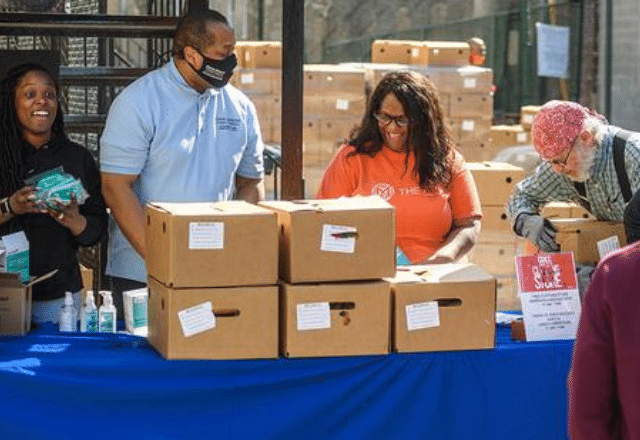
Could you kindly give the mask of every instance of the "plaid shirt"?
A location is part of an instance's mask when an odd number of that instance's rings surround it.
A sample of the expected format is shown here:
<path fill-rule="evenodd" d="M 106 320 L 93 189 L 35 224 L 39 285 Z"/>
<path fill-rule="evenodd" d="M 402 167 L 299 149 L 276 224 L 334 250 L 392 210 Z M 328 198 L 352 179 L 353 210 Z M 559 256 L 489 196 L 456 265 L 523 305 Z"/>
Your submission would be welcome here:
<path fill-rule="evenodd" d="M 564 175 L 554 172 L 550 164 L 544 161 L 536 168 L 532 174 L 517 184 L 509 199 L 507 206 L 508 214 L 512 224 L 520 213 L 530 213 L 537 214 L 544 205 L 552 201 L 575 202 L 586 208 L 590 205 L 589 211 L 600 220 L 622 221 L 624 209 L 626 205 L 619 185 L 613 158 L 613 139 L 616 132 L 621 129 L 613 126 L 605 126 L 605 133 L 594 164 L 591 177 L 585 182 L 586 198 L 581 197 L 570 179 Z M 626 142 L 624 158 L 625 166 L 631 190 L 634 194 L 640 187 L 640 133 L 633 133 Z"/>

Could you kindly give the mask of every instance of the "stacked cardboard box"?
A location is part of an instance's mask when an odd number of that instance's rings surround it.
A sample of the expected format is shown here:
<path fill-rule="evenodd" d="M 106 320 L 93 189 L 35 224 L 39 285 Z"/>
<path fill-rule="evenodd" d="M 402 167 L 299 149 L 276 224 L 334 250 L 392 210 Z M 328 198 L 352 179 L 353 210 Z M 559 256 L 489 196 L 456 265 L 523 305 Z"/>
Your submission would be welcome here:
<path fill-rule="evenodd" d="M 547 204 L 542 208 L 541 213 L 542 216 L 549 219 L 560 218 L 575 218 L 596 219 L 593 215 L 583 207 L 576 203 L 554 201 Z"/>
<path fill-rule="evenodd" d="M 278 305 L 277 270 L 278 228 L 276 215 L 270 210 L 241 201 L 212 203 L 155 203 L 146 205 L 146 238 L 149 299 L 149 341 L 166 359 L 206 359 L 273 358 L 278 356 Z"/>
<path fill-rule="evenodd" d="M 494 348 L 496 299 L 496 279 L 477 266 L 469 263 L 426 266 L 408 266 L 400 268 L 393 278 L 388 279 L 391 285 L 394 303 L 394 316 L 392 338 L 394 351 L 406 352 L 481 349 Z"/>
<path fill-rule="evenodd" d="M 525 176 L 521 168 L 504 163 L 490 162 L 481 163 L 467 163 L 468 169 L 472 172 L 479 193 L 483 215 L 482 226 L 479 238 L 469 256 L 470 261 L 481 267 L 497 279 L 497 306 L 499 310 L 517 310 L 521 307 L 517 295 L 517 284 L 515 276 L 515 256 L 525 253 L 525 241 L 513 233 L 506 211 L 506 204 L 515 184 Z"/>
<path fill-rule="evenodd" d="M 530 132 L 526 130 L 520 125 L 497 125 L 491 127 L 490 134 L 490 140 L 493 151 L 496 152 L 507 147 L 531 145 L 531 141 Z"/>
<path fill-rule="evenodd" d="M 560 246 L 560 252 L 573 252 L 574 256 L 574 260 L 576 264 L 590 265 L 596 265 L 600 258 L 598 246 L 598 242 L 615 236 L 618 240 L 619 246 L 623 246 L 627 243 L 623 224 L 621 222 L 607 221 L 599 221 L 593 218 L 549 218 L 550 222 L 556 230 L 556 241 Z"/>
<path fill-rule="evenodd" d="M 469 64 L 469 45 L 465 42 L 441 41 L 388 40 L 376 40 L 372 42 L 371 55 L 371 60 L 375 63 L 395 63 L 417 65 L 461 66 Z"/>
<path fill-rule="evenodd" d="M 540 110 L 541 106 L 530 105 L 526 105 L 521 107 L 520 114 L 520 124 L 525 131 L 530 131 L 535 116 L 538 112 Z"/>
<path fill-rule="evenodd" d="M 281 325 L 281 355 L 288 357 L 331 356 L 389 353 L 390 341 L 391 299 L 389 283 L 381 279 L 395 274 L 395 209 L 378 196 L 321 200 L 260 202 L 260 206 L 276 211 L 280 228 L 280 255 Z"/>

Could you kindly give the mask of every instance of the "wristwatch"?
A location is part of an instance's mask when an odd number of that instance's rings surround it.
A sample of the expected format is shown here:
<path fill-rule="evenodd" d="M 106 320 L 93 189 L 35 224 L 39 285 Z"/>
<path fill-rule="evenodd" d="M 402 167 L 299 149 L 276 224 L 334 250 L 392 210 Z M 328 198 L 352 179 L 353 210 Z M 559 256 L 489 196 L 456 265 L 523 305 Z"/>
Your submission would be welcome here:
<path fill-rule="evenodd" d="M 8 197 L 1 200 L 0 201 L 0 213 L 4 216 L 13 214 L 13 212 L 10 206 L 9 202 L 9 198 Z"/>

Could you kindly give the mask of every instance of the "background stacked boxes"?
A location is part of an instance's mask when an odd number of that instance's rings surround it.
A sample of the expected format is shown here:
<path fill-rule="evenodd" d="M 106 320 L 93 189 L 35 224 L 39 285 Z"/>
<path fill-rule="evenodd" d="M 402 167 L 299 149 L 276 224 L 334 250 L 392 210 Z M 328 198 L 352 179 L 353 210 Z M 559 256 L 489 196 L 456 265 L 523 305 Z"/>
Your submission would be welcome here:
<path fill-rule="evenodd" d="M 468 161 L 488 160 L 494 156 L 489 150 L 489 134 L 493 113 L 493 97 L 491 91 L 493 73 L 491 69 L 468 65 L 468 44 L 460 42 L 444 42 L 377 40 L 372 44 L 372 63 L 345 63 L 333 65 L 305 65 L 303 88 L 303 161 L 305 180 L 305 198 L 313 198 L 323 172 L 340 145 L 348 138 L 353 128 L 359 124 L 364 113 L 368 97 L 382 75 L 392 70 L 408 69 L 421 72 L 433 81 L 440 93 L 445 114 L 451 125 L 457 146 Z M 236 46 L 240 65 L 230 81 L 249 96 L 256 106 L 265 143 L 280 144 L 281 110 L 281 47 L 279 42 L 238 42 Z M 272 183 L 267 181 L 267 191 Z"/>
<path fill-rule="evenodd" d="M 517 293 L 517 284 L 514 258 L 525 253 L 525 241 L 513 232 L 506 213 L 506 205 L 510 194 L 515 184 L 524 178 L 524 171 L 520 168 L 506 163 L 492 162 L 471 162 L 466 165 L 472 173 L 477 186 L 482 207 L 483 217 L 480 235 L 469 256 L 470 261 L 479 266 L 497 278 L 497 310 L 520 310 L 521 306 Z"/>
<path fill-rule="evenodd" d="M 149 301 L 148 306 L 148 340 L 166 359 L 206 359 L 273 358 L 278 357 L 278 290 L 277 286 L 278 254 L 278 228 L 276 214 L 268 209 L 240 201 L 212 203 L 167 203 L 149 204 L 146 208 L 146 236 Z"/>

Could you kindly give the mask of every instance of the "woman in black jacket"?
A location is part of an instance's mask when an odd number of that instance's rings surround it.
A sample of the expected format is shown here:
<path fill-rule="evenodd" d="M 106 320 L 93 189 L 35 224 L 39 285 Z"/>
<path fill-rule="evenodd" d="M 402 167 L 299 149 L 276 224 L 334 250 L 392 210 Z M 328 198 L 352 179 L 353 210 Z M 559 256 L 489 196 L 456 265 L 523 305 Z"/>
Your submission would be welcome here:
<path fill-rule="evenodd" d="M 63 117 L 58 99 L 59 87 L 52 74 L 40 64 L 24 63 L 10 70 L 0 84 L 0 236 L 23 230 L 29 242 L 30 273 L 32 277 L 45 274 L 55 269 L 59 270 L 54 276 L 33 286 L 33 322 L 58 321 L 59 311 L 67 291 L 74 293 L 78 305 L 77 294 L 83 288 L 77 256 L 78 247 L 92 245 L 98 241 L 106 229 L 106 210 L 101 193 L 99 172 L 93 157 L 87 149 L 69 140 L 64 132 Z M 74 196 L 68 204 L 50 203 L 45 207 L 36 200 L 37 188 L 25 183 L 29 178 L 59 167 L 66 173 L 80 180 L 89 196 L 80 204 Z"/>

